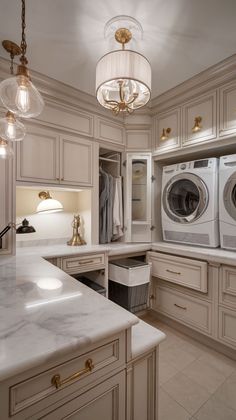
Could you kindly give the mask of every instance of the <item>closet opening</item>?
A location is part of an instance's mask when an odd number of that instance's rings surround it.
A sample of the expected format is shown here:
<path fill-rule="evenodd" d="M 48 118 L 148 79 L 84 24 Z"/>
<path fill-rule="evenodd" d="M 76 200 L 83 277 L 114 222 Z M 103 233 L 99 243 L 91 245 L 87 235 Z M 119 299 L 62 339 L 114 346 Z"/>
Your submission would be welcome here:
<path fill-rule="evenodd" d="M 121 175 L 121 152 L 100 148 L 99 155 L 99 243 L 102 244 L 118 241 L 124 241 L 124 208 L 123 179 Z"/>

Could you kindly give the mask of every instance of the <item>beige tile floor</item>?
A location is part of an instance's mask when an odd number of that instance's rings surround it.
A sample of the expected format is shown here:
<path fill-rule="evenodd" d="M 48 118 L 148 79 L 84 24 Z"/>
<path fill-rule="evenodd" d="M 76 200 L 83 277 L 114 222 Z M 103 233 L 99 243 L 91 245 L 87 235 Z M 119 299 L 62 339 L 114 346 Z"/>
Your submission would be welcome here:
<path fill-rule="evenodd" d="M 217 352 L 203 345 L 183 334 L 176 331 L 162 322 L 157 320 L 152 314 L 142 316 L 142 319 L 166 333 L 167 337 L 165 341 L 160 344 L 160 375 L 159 420 L 236 420 L 236 362 Z"/>

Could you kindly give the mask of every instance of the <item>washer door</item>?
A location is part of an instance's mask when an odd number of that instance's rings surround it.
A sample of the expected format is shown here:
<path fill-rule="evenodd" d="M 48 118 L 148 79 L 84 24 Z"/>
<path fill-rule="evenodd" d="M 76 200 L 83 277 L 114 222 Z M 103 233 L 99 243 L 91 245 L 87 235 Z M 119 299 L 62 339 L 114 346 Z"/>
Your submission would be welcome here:
<path fill-rule="evenodd" d="M 162 197 L 163 208 L 170 219 L 179 223 L 192 223 L 202 216 L 206 209 L 208 204 L 209 196 L 207 188 L 204 182 L 196 175 L 189 173 L 182 173 L 173 177 L 167 184 L 164 189 Z"/>
<path fill-rule="evenodd" d="M 230 216 L 235 220 L 236 220 L 236 172 L 234 172 L 228 180 L 226 184 L 225 185 L 223 193 L 223 199 L 225 208 Z"/>

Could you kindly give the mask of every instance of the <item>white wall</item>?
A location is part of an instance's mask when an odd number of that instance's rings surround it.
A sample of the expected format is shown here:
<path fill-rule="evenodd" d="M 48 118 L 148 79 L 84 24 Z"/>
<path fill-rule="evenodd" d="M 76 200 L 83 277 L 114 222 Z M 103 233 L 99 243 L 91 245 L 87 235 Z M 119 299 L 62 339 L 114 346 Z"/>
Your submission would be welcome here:
<path fill-rule="evenodd" d="M 51 189 L 49 190 L 52 197 L 61 202 L 64 208 L 63 212 L 48 214 L 36 214 L 36 208 L 40 201 L 38 194 L 42 189 L 16 187 L 16 222 L 17 224 L 21 223 L 24 218 L 27 218 L 36 231 L 35 233 L 25 234 L 17 234 L 16 237 L 17 246 L 22 246 L 33 245 L 32 241 L 37 241 L 37 244 L 56 243 L 65 243 L 72 235 L 72 223 L 74 214 L 81 214 L 81 235 L 89 245 L 91 242 L 91 190 L 77 191 L 62 191 Z"/>

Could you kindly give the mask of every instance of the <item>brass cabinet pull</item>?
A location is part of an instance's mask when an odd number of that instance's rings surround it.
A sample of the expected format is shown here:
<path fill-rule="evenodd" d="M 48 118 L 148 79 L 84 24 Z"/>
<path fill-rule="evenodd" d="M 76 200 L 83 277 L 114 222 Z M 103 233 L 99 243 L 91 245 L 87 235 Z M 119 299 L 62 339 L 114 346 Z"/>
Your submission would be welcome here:
<path fill-rule="evenodd" d="M 172 274 L 181 275 L 181 272 L 177 272 L 167 269 L 166 270 L 166 271 Z"/>
<path fill-rule="evenodd" d="M 179 305 L 175 303 L 174 302 L 174 306 L 176 306 L 178 308 L 185 310 L 187 310 L 187 307 L 184 307 Z"/>
<path fill-rule="evenodd" d="M 60 374 L 57 374 L 53 376 L 51 380 L 51 384 L 56 387 L 56 389 L 60 388 L 61 386 L 74 380 L 79 378 L 85 374 L 91 372 L 94 367 L 92 359 L 87 359 L 85 363 L 85 368 L 80 371 L 73 374 L 67 378 L 61 380 Z"/>
<path fill-rule="evenodd" d="M 85 261 L 79 261 L 79 264 L 84 265 L 82 264 L 87 264 L 92 263 L 95 261 L 93 260 L 87 260 Z"/>

